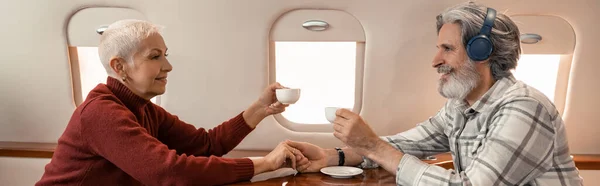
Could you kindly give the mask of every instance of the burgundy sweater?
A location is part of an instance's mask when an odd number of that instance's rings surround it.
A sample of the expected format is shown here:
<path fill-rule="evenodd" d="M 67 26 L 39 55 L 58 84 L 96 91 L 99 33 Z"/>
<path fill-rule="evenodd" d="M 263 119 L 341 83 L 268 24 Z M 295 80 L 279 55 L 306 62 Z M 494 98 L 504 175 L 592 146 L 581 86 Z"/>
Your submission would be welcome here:
<path fill-rule="evenodd" d="M 160 107 L 134 94 L 116 79 L 109 77 L 106 84 L 100 84 L 91 91 L 85 101 L 74 112 L 64 132 L 58 141 L 58 145 L 50 163 L 45 166 L 45 173 L 35 185 L 217 185 L 249 180 L 254 174 L 253 162 L 248 158 L 234 159 L 219 157 L 227 153 L 240 143 L 252 130 L 245 122 L 241 113 L 235 117 L 208 131 L 183 122 Z"/>

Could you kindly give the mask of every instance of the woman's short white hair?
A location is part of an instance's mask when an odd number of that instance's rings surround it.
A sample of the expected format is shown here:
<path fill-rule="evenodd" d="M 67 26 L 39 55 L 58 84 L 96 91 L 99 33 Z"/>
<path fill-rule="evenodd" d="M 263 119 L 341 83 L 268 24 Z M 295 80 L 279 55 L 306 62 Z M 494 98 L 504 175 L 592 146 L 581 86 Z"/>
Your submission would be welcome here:
<path fill-rule="evenodd" d="M 127 62 L 132 62 L 134 52 L 137 51 L 140 42 L 155 33 L 160 33 L 160 31 L 163 27 L 146 21 L 140 20 L 127 19 L 125 20 L 120 20 L 113 23 L 103 32 L 100 38 L 100 42 L 98 48 L 99 57 L 108 75 L 113 76 L 115 75 L 110 66 L 110 61 L 112 57 L 119 57 L 123 59 Z"/>

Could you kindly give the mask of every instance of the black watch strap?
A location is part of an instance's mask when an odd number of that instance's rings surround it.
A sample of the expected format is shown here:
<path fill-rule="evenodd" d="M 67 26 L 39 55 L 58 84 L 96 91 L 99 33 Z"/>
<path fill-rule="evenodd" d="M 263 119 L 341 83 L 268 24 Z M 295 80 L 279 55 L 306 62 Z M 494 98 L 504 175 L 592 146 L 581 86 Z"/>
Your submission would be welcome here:
<path fill-rule="evenodd" d="M 339 158 L 339 161 L 338 166 L 343 166 L 345 162 L 345 155 L 342 149 L 338 147 L 334 148 L 337 150 Z"/>

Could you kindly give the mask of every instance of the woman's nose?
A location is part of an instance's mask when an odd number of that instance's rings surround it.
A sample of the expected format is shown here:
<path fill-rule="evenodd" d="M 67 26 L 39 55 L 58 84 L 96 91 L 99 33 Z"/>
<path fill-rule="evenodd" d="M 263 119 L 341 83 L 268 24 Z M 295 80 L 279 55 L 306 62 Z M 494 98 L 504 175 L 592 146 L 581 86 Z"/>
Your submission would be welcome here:
<path fill-rule="evenodd" d="M 170 72 L 172 69 L 173 68 L 171 64 L 167 59 L 165 63 L 163 66 L 163 71 L 165 71 Z"/>

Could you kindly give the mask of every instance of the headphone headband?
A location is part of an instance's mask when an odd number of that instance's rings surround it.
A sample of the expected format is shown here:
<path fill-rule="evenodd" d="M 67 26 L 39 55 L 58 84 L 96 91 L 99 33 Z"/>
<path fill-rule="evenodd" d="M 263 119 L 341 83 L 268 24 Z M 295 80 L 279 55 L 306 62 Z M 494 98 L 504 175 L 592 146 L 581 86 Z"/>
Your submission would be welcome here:
<path fill-rule="evenodd" d="M 489 37 L 493 26 L 496 15 L 496 10 L 492 8 L 487 8 L 487 12 L 485 20 L 482 27 L 480 31 L 480 33 Z"/>

